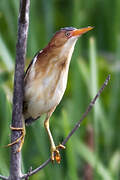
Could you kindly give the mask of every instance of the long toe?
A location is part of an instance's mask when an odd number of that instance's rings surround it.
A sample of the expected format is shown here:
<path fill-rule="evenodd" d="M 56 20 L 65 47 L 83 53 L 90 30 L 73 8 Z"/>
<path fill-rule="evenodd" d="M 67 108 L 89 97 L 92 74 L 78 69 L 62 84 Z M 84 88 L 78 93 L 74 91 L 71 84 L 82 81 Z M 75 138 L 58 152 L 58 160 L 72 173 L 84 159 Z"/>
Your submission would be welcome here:
<path fill-rule="evenodd" d="M 17 152 L 20 152 L 24 143 L 25 133 L 25 128 L 24 127 L 22 128 L 10 127 L 12 130 L 17 131 L 21 131 L 21 133 L 22 133 L 20 137 L 13 142 L 7 145 L 6 147 L 9 147 L 19 142 L 20 142 L 19 148 L 18 148 Z"/>
<path fill-rule="evenodd" d="M 55 147 L 52 147 L 51 150 L 51 159 L 53 163 L 55 159 L 57 163 L 60 164 L 61 158 L 60 154 L 59 149 L 65 149 L 65 145 L 64 147 L 62 144 L 59 145 Z"/>

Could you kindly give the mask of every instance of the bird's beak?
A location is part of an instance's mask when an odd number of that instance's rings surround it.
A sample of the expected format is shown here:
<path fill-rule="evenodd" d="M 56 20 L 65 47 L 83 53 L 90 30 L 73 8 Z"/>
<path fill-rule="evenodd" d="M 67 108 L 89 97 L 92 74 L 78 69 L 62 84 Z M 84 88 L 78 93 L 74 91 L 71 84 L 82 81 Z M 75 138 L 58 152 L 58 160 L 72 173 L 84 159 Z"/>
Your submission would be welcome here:
<path fill-rule="evenodd" d="M 79 29 L 75 29 L 72 33 L 72 36 L 79 36 L 93 29 L 93 27 L 87 26 L 89 27 Z"/>

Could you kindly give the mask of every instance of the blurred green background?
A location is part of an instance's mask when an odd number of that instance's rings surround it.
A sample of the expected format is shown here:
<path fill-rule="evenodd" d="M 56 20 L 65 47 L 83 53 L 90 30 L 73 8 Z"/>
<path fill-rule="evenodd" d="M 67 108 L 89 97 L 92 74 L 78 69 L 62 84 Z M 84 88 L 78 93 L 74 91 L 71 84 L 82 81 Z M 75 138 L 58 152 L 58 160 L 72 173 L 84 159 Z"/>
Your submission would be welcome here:
<path fill-rule="evenodd" d="M 65 0 L 37 0 L 31 1 L 30 12 L 30 24 L 29 28 L 27 52 L 26 67 L 36 52 L 46 46 L 55 31 L 60 29 L 62 27 L 72 26 L 78 28 L 90 25 L 95 27 L 94 29 L 81 37 L 77 42 L 71 63 L 67 89 L 64 97 L 54 113 L 50 121 L 51 130 L 56 144 L 62 141 L 80 118 L 85 111 L 90 101 L 95 95 L 97 91 L 101 86 L 108 74 L 111 74 L 111 80 L 94 107 L 92 111 L 82 123 L 79 129 L 71 138 L 66 145 L 66 150 L 62 151 L 62 160 L 60 165 L 55 164 L 50 164 L 41 171 L 29 178 L 32 180 L 62 180 L 84 180 L 119 180 L 120 178 L 120 91 L 120 0 L 107 0 L 103 1 L 97 0 Z M 15 57 L 15 51 L 17 31 L 17 23 L 19 7 L 19 0 L 0 0 L 0 145 L 2 146 L 10 142 L 10 129 L 12 106 L 13 80 Z M 43 163 L 50 155 L 49 147 L 50 147 L 47 135 L 45 131 L 43 123 L 44 117 L 37 121 L 32 126 L 27 128 L 27 132 L 24 145 L 22 151 L 22 168 L 25 173 L 32 165 L 33 169 Z M 0 174 L 5 175 L 9 175 L 9 157 L 10 153 L 9 148 L 0 148 Z"/>

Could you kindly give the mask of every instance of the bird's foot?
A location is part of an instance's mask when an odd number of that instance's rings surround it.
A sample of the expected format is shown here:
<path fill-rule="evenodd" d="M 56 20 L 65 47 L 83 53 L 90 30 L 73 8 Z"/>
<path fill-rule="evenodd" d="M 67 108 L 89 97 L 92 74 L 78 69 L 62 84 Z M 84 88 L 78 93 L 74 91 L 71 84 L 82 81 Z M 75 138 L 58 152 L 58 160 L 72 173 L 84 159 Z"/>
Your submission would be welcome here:
<path fill-rule="evenodd" d="M 7 145 L 6 147 L 9 147 L 19 142 L 20 140 L 20 144 L 18 150 L 17 148 L 17 152 L 20 152 L 24 143 L 25 133 L 25 128 L 24 127 L 22 128 L 10 127 L 11 130 L 16 131 L 21 131 L 21 136 L 13 142 Z"/>
<path fill-rule="evenodd" d="M 60 164 L 61 158 L 60 154 L 59 149 L 66 149 L 64 148 L 66 147 L 61 144 L 59 144 L 59 145 L 55 147 L 51 147 L 51 159 L 53 163 L 55 159 L 57 163 Z"/>

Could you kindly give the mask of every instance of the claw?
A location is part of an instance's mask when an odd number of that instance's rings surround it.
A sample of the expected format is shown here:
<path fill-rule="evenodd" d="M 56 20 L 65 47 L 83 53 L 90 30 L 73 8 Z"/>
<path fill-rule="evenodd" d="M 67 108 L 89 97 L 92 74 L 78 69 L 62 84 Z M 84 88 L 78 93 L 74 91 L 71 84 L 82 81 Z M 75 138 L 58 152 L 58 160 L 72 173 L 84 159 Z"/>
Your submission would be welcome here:
<path fill-rule="evenodd" d="M 65 145 L 64 147 L 62 144 L 59 144 L 59 145 L 53 148 L 51 148 L 51 159 L 53 163 L 55 159 L 57 163 L 60 164 L 61 158 L 60 154 L 59 149 L 65 149 Z"/>
<path fill-rule="evenodd" d="M 61 158 L 59 151 L 55 153 L 55 159 L 58 164 L 60 164 Z"/>
<path fill-rule="evenodd" d="M 59 145 L 55 147 L 58 149 L 65 149 L 65 146 L 61 144 L 60 143 Z"/>
<path fill-rule="evenodd" d="M 17 139 L 13 142 L 5 146 L 5 147 L 9 147 L 19 142 L 20 141 L 21 141 L 18 149 L 17 152 L 20 152 L 24 143 L 25 132 L 25 128 L 24 127 L 22 128 L 10 127 L 11 130 L 20 131 L 22 132 L 22 135 Z"/>

